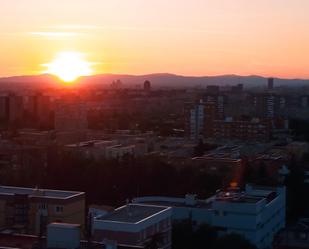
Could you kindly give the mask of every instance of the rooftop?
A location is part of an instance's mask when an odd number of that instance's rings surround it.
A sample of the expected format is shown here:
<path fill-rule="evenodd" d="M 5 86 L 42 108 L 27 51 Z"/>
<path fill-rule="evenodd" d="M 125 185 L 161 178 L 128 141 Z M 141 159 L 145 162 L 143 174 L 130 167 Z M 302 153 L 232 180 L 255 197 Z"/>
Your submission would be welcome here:
<path fill-rule="evenodd" d="M 159 196 L 151 196 L 139 197 L 132 200 L 136 203 L 141 203 L 149 205 L 154 205 L 170 207 L 190 207 L 207 209 L 211 209 L 216 201 L 217 202 L 235 203 L 244 204 L 256 204 L 264 199 L 268 203 L 275 199 L 278 195 L 277 189 L 273 187 L 257 186 L 251 185 L 247 185 L 245 190 L 243 191 L 237 187 L 230 187 L 226 189 L 222 190 L 218 190 L 215 195 L 205 200 L 197 199 L 195 195 L 188 195 L 184 198 L 167 197 Z"/>
<path fill-rule="evenodd" d="M 147 201 L 143 202 L 143 203 L 151 205 L 159 205 L 163 206 L 178 207 L 186 207 L 203 208 L 207 208 L 205 209 L 211 208 L 211 204 L 210 202 L 200 201 L 198 200 L 192 205 L 185 203 L 185 199 L 183 202 L 164 201 Z"/>
<path fill-rule="evenodd" d="M 80 228 L 81 226 L 80 224 L 76 224 L 66 223 L 52 222 L 54 223 L 50 223 L 48 226 L 48 227 L 59 228 L 70 228 L 68 229 L 76 228 Z"/>
<path fill-rule="evenodd" d="M 9 186 L 0 186 L 0 195 L 16 195 L 14 194 L 21 195 L 27 195 L 31 197 L 42 197 L 49 198 L 66 199 L 80 195 L 84 195 L 84 192 L 71 191 L 55 190 L 48 189 L 30 188 L 17 187 Z"/>
<path fill-rule="evenodd" d="M 246 189 L 246 191 L 240 191 L 240 189 L 236 188 L 228 188 L 227 190 L 219 192 L 216 195 L 216 201 L 236 202 L 239 203 L 256 203 L 264 199 L 268 202 L 276 198 L 277 194 L 275 189 L 271 187 L 253 186 L 252 184 L 250 189 Z"/>
<path fill-rule="evenodd" d="M 129 145 L 117 144 L 119 145 L 114 145 L 107 147 L 110 149 L 125 148 L 131 148 L 136 146 L 134 145 Z"/>
<path fill-rule="evenodd" d="M 116 222 L 132 223 L 136 223 L 141 222 L 141 221 L 159 213 L 168 209 L 168 207 L 157 206 L 147 205 L 132 204 L 128 204 L 128 205 L 123 206 L 108 214 L 99 218 L 100 220 Z"/>
<path fill-rule="evenodd" d="M 216 197 L 215 201 L 221 201 L 235 203 L 251 203 L 253 204 L 263 200 L 263 197 L 249 196 L 243 193 L 238 193 L 224 192 L 220 192 Z"/>
<path fill-rule="evenodd" d="M 90 141 L 85 141 L 77 143 L 71 144 L 66 145 L 66 147 L 74 148 L 75 147 L 88 147 L 105 146 L 109 146 L 117 142 L 114 140 L 88 140 Z"/>

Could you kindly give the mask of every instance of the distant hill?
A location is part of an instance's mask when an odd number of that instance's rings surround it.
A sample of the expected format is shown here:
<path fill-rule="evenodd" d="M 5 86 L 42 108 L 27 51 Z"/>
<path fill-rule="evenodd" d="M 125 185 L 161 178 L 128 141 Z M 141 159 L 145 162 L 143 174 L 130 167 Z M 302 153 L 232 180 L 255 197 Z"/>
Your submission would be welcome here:
<path fill-rule="evenodd" d="M 78 80 L 78 84 L 83 85 L 97 85 L 108 86 L 113 81 L 118 79 L 122 81 L 124 87 L 132 87 L 138 85 L 142 85 L 145 80 L 149 80 L 153 87 L 199 87 L 197 86 L 204 87 L 208 85 L 235 85 L 240 83 L 247 87 L 266 86 L 268 80 L 264 77 L 258 76 L 244 76 L 232 75 L 210 76 L 195 77 L 193 76 L 186 76 L 164 73 L 160 73 L 156 74 L 138 75 L 114 74 L 104 74 L 82 77 Z M 28 76 L 19 76 L 0 78 L 0 89 L 13 88 L 22 88 L 35 87 L 42 88 L 59 86 L 59 81 L 55 76 L 44 74 L 46 75 Z M 285 79 L 275 78 L 275 86 L 280 86 L 292 85 L 296 86 L 309 85 L 309 80 L 299 79 Z"/>

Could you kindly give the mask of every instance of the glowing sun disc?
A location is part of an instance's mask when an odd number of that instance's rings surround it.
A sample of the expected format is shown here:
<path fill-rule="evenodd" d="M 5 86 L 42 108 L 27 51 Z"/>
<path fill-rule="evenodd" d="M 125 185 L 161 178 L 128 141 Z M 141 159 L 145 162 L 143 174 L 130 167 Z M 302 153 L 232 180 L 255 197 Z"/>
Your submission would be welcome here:
<path fill-rule="evenodd" d="M 92 63 L 85 61 L 82 54 L 78 52 L 59 52 L 53 61 L 49 63 L 44 65 L 45 66 L 47 67 L 47 71 L 44 73 L 48 73 L 54 75 L 55 75 L 65 82 L 72 82 L 81 76 L 87 76 L 92 75 L 93 71 L 91 68 Z"/>

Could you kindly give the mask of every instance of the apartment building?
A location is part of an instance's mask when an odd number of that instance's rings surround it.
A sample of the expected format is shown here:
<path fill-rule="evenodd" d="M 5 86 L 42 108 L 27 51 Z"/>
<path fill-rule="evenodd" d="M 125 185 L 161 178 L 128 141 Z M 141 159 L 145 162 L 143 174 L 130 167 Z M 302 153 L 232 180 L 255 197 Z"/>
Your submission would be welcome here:
<path fill-rule="evenodd" d="M 85 192 L 66 191 L 45 189 L 33 188 L 26 188 L 6 186 L 0 186 L 0 228 L 7 229 L 23 233 L 34 234 L 38 234 L 41 232 L 45 232 L 46 226 L 51 222 L 60 222 L 75 223 L 80 224 L 83 228 L 85 217 Z"/>
<path fill-rule="evenodd" d="M 242 235 L 260 249 L 271 247 L 275 234 L 280 230 L 285 227 L 285 187 L 266 187 L 247 185 L 244 191 L 242 191 L 236 187 L 230 188 L 226 190 L 220 191 L 213 196 L 205 200 L 198 200 L 195 195 L 187 195 L 186 198 L 160 197 L 142 197 L 133 199 L 133 203 L 138 203 L 172 207 L 172 216 L 173 220 L 178 220 L 191 219 L 194 224 L 198 225 L 206 223 L 217 228 L 220 236 L 229 233 L 237 233 Z"/>
<path fill-rule="evenodd" d="M 185 116 L 185 129 L 187 136 L 191 139 L 195 140 L 199 138 L 202 135 L 204 127 L 204 104 L 201 102 L 197 104 L 193 103 L 186 103 L 184 108 Z"/>
<path fill-rule="evenodd" d="M 104 215 L 95 217 L 92 225 L 94 241 L 113 241 L 118 244 L 126 244 L 132 246 L 145 246 L 155 240 L 159 243 L 160 248 L 167 249 L 171 248 L 171 222 L 172 208 L 163 206 L 139 204 L 128 204 Z"/>
<path fill-rule="evenodd" d="M 267 141 L 270 139 L 271 129 L 269 122 L 255 118 L 248 120 L 236 120 L 231 117 L 228 117 L 223 120 L 215 120 L 213 124 L 212 138 L 213 137 L 220 139 L 234 139 L 248 141 Z"/>

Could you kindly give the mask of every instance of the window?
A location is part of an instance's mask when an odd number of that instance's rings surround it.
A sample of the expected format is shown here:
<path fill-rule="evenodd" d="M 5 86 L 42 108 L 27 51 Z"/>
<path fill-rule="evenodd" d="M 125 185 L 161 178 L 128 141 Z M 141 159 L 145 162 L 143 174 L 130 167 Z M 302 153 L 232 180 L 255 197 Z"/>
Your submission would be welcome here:
<path fill-rule="evenodd" d="M 63 206 L 56 206 L 56 212 L 58 213 L 62 213 L 63 211 Z"/>
<path fill-rule="evenodd" d="M 218 211 L 216 209 L 215 214 L 217 216 L 226 216 L 227 214 L 227 212 L 222 210 Z"/>
<path fill-rule="evenodd" d="M 38 205 L 38 209 L 42 210 L 46 210 L 48 207 L 47 203 L 41 203 Z"/>

